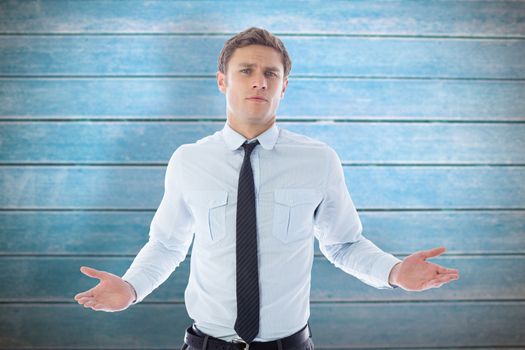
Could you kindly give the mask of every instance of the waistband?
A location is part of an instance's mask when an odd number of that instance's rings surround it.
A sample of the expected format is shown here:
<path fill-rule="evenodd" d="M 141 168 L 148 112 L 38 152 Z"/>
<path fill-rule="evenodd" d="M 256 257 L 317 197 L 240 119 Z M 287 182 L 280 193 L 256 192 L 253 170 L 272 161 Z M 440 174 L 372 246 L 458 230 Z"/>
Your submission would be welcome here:
<path fill-rule="evenodd" d="M 249 344 L 239 341 L 228 342 L 208 335 L 196 329 L 191 326 L 186 329 L 186 333 L 184 338 L 184 342 L 193 348 L 204 350 L 284 350 L 300 346 L 312 336 L 309 323 L 297 332 L 287 337 L 267 342 L 259 342 L 255 341 Z"/>

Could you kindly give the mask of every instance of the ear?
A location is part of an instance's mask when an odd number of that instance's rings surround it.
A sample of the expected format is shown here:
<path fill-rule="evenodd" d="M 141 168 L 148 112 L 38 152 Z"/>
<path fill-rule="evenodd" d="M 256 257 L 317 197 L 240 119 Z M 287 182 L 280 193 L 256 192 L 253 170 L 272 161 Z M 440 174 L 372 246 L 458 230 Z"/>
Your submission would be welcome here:
<path fill-rule="evenodd" d="M 226 81 L 226 75 L 219 71 L 217 71 L 216 75 L 218 88 L 224 95 L 226 92 L 226 86 L 227 88 Z"/>
<path fill-rule="evenodd" d="M 283 87 L 281 93 L 281 100 L 284 96 L 284 94 L 288 84 L 288 77 L 286 77 L 283 83 Z"/>

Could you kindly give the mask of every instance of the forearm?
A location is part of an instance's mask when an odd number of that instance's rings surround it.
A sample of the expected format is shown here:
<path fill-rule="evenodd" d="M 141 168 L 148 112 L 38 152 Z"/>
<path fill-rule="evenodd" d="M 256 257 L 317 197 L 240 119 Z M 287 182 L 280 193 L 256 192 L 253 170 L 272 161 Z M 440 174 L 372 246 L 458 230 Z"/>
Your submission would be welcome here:
<path fill-rule="evenodd" d="M 359 240 L 355 242 L 327 245 L 320 244 L 321 251 L 335 266 L 348 273 L 356 277 L 365 283 L 370 285 L 379 289 L 392 289 L 394 285 L 388 283 L 391 281 L 390 276 L 394 266 L 402 261 L 388 253 L 384 252 L 369 240 L 361 235 Z"/>
<path fill-rule="evenodd" d="M 136 299 L 134 303 L 140 302 L 155 289 L 165 281 L 184 259 L 189 248 L 182 244 L 179 249 L 169 249 L 160 242 L 150 239 L 137 255 L 131 265 L 122 277 L 122 279 L 129 283 L 133 289 L 136 295 Z"/>

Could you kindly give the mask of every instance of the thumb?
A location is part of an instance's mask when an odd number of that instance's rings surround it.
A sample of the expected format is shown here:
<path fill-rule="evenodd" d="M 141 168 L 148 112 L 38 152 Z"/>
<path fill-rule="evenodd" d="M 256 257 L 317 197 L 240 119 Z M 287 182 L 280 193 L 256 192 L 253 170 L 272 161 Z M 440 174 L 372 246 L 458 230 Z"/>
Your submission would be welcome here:
<path fill-rule="evenodd" d="M 106 274 L 102 271 L 96 270 L 96 269 L 85 266 L 82 266 L 80 269 L 81 272 L 90 277 L 101 279 L 101 280 L 104 279 L 105 275 Z"/>
<path fill-rule="evenodd" d="M 419 252 L 419 257 L 423 259 L 425 259 L 433 257 L 440 255 L 446 251 L 446 248 L 442 246 L 443 247 L 439 247 L 424 251 Z"/>

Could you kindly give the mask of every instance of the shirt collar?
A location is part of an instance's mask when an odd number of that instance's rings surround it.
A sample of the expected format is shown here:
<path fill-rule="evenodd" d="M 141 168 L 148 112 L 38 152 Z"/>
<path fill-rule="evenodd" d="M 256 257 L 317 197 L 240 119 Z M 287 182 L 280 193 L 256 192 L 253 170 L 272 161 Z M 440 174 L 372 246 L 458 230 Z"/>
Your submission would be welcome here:
<path fill-rule="evenodd" d="M 279 132 L 279 129 L 276 122 L 267 130 L 253 139 L 248 140 L 242 135 L 233 129 L 231 127 L 226 120 L 223 130 L 222 128 L 222 135 L 229 149 L 233 151 L 238 149 L 240 147 L 247 141 L 249 142 L 257 139 L 262 147 L 267 150 L 271 150 L 274 146 L 276 144 Z"/>

